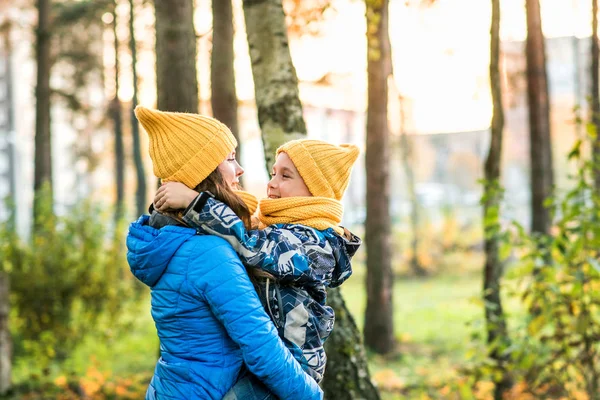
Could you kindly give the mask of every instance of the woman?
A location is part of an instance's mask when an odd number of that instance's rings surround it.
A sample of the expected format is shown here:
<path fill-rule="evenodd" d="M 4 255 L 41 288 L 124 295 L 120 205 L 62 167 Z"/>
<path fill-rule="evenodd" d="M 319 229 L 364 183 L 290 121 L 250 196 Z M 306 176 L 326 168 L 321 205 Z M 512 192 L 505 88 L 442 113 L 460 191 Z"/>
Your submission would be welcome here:
<path fill-rule="evenodd" d="M 278 337 L 274 326 L 265 312 L 247 274 L 233 249 L 223 239 L 208 235 L 195 235 L 195 230 L 180 225 L 177 214 L 169 217 L 153 212 L 152 217 L 144 216 L 131 225 L 127 241 L 129 263 L 133 274 L 152 289 L 152 314 L 161 344 L 161 354 L 145 399 L 221 399 L 234 384 L 245 367 L 266 385 L 271 392 L 283 399 L 321 399 L 322 392 L 314 380 L 305 374 Z M 226 126 L 214 119 L 194 114 L 170 113 L 137 107 L 136 116 L 149 135 L 150 152 L 155 175 L 165 181 L 176 181 L 201 191 L 210 191 L 220 200 L 226 203 L 244 219 L 249 220 L 248 210 L 232 189 L 243 171 L 234 158 L 236 140 Z"/>

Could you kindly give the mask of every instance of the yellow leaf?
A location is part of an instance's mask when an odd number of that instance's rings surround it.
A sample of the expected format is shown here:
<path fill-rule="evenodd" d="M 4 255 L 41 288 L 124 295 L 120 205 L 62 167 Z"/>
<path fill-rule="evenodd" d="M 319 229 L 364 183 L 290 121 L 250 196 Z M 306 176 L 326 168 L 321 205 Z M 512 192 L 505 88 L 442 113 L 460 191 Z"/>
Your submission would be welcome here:
<path fill-rule="evenodd" d="M 61 387 L 65 387 L 67 383 L 67 380 L 65 376 L 63 375 L 61 375 L 54 380 L 54 384 L 57 386 Z"/>

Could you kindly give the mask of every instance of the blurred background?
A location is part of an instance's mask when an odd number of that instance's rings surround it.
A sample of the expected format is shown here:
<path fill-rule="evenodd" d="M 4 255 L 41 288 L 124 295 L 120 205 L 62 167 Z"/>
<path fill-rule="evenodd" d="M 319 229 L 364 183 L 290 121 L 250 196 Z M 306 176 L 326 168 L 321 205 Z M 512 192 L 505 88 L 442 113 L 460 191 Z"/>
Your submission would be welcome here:
<path fill-rule="evenodd" d="M 148 139 L 131 112 L 136 105 L 175 111 L 197 112 L 222 119 L 239 138 L 244 188 L 264 198 L 273 149 L 269 124 L 283 127 L 283 132 L 338 143 L 354 143 L 362 149 L 344 199 L 344 225 L 366 240 L 353 261 L 354 276 L 340 288 L 368 370 L 365 378 L 374 388 L 369 395 L 356 390 L 329 389 L 327 398 L 442 399 L 560 398 L 598 399 L 600 391 L 600 306 L 597 252 L 597 153 L 598 75 L 597 0 L 272 0 L 261 2 L 234 0 L 97 0 L 0 0 L 0 197 L 7 199 L 0 206 L 0 398 L 142 399 L 157 358 L 158 341 L 149 310 L 149 293 L 130 276 L 124 243 L 128 223 L 145 213 L 157 186 L 148 152 Z M 293 115 L 297 101 L 302 128 L 290 129 L 279 115 Z"/>

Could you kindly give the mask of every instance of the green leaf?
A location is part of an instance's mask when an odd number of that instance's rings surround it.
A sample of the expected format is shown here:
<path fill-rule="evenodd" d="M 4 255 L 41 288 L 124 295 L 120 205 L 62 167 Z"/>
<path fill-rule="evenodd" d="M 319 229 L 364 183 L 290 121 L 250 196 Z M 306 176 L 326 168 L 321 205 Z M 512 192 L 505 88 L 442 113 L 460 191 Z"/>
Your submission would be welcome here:
<path fill-rule="evenodd" d="M 580 314 L 577 320 L 576 327 L 576 332 L 580 334 L 585 334 L 590 324 L 590 319 L 589 315 L 585 314 Z"/>
<path fill-rule="evenodd" d="M 574 158 L 579 158 L 581 151 L 582 140 L 580 139 L 578 139 L 573 146 L 571 150 L 568 154 L 567 158 L 569 159 L 567 160 L 571 160 Z"/>
<path fill-rule="evenodd" d="M 539 333 L 546 323 L 546 316 L 542 314 L 543 315 L 540 315 L 535 318 L 529 323 L 527 328 L 529 333 L 531 336 L 535 336 Z"/>
<path fill-rule="evenodd" d="M 509 242 L 502 242 L 499 248 L 499 257 L 500 261 L 504 261 L 504 260 L 508 259 L 512 252 L 513 247 L 511 243 Z"/>
<path fill-rule="evenodd" d="M 600 262 L 594 258 L 590 257 L 588 257 L 587 260 L 590 265 L 599 273 L 600 273 Z"/>

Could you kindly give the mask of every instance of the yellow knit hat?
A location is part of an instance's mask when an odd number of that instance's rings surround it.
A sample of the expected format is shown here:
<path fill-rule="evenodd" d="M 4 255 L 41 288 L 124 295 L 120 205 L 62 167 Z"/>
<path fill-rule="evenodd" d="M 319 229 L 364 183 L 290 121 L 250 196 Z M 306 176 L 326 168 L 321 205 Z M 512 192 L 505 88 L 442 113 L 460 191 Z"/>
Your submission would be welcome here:
<path fill-rule="evenodd" d="M 343 144 L 338 146 L 319 140 L 300 139 L 288 142 L 277 149 L 277 155 L 284 151 L 290 158 L 313 196 L 330 198 L 341 201 L 349 182 L 352 167 L 359 154 L 359 150 L 357 146 L 350 144 Z"/>
<path fill-rule="evenodd" d="M 154 174 L 164 182 L 174 181 L 180 182 L 193 189 L 209 175 L 237 146 L 237 141 L 229 129 L 224 124 L 213 118 L 196 114 L 188 113 L 164 112 L 137 106 L 135 110 L 135 115 L 149 136 L 149 153 L 153 162 Z"/>

